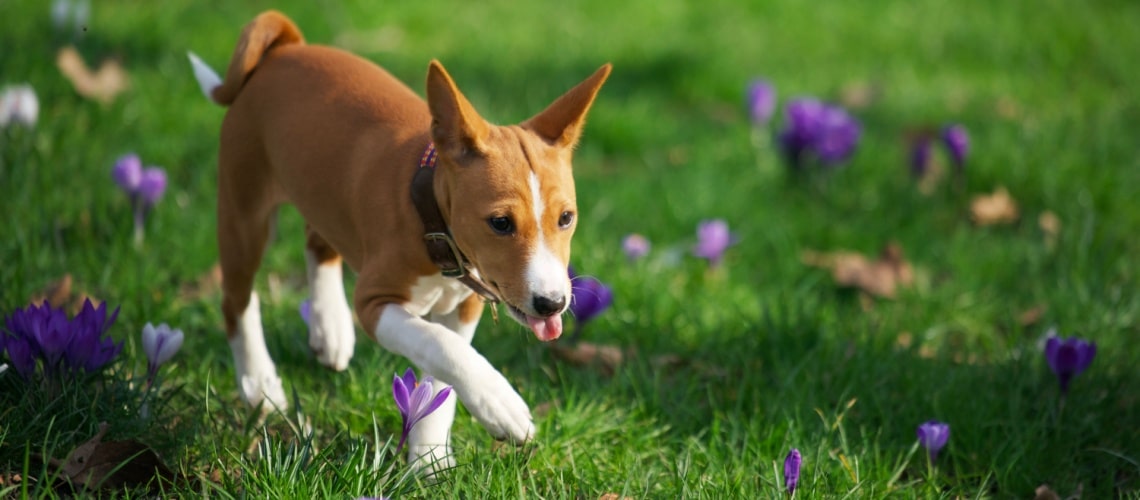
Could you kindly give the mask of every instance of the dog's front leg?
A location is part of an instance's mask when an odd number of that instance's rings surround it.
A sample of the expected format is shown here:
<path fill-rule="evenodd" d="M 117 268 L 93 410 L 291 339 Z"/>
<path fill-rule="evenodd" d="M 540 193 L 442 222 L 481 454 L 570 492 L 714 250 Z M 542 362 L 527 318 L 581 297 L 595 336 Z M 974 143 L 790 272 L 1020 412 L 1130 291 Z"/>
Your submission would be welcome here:
<path fill-rule="evenodd" d="M 418 463 L 421 468 L 431 468 L 438 472 L 455 466 L 455 461 L 450 443 L 450 431 L 454 420 L 457 397 L 453 392 L 435 411 L 420 421 L 412 430 L 408 439 L 408 459 L 410 463 Z M 431 321 L 452 330 L 463 341 L 470 344 L 479 321 L 478 314 L 464 322 L 461 318 L 460 310 L 457 308 L 444 314 L 430 313 Z M 451 386 L 441 380 L 434 374 L 426 373 L 436 378 L 433 389 L 436 394 Z M 473 297 L 481 310 L 482 302 L 477 297 Z"/>
<path fill-rule="evenodd" d="M 499 372 L 462 337 L 444 326 L 425 320 L 410 313 L 401 305 L 389 303 L 382 306 L 374 336 L 383 348 L 407 358 L 422 370 L 445 383 L 451 384 L 454 392 L 474 417 L 495 437 L 521 443 L 533 438 L 536 432 L 528 405 Z"/>

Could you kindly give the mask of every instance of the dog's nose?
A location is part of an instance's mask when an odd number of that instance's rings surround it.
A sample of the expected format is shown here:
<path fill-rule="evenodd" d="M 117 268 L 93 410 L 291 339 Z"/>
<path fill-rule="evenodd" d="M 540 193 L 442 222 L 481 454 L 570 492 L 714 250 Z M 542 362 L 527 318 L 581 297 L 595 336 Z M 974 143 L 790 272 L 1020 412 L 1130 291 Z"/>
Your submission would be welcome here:
<path fill-rule="evenodd" d="M 541 316 L 552 316 L 561 312 L 566 304 L 565 296 L 559 296 L 553 299 L 546 297 L 536 295 L 533 299 L 533 305 L 535 312 Z"/>

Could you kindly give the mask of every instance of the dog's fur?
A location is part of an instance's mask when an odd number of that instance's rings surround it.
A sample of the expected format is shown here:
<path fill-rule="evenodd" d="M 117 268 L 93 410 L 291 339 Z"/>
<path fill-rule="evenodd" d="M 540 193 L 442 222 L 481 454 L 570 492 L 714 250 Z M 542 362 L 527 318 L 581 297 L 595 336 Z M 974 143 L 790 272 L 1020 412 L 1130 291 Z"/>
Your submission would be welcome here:
<path fill-rule="evenodd" d="M 425 252 L 422 223 L 411 203 L 410 188 L 420 157 L 432 140 L 440 152 L 433 190 L 457 245 L 504 303 L 509 314 L 545 341 L 561 334 L 561 315 L 569 304 L 570 287 L 566 272 L 577 210 L 570 160 L 587 112 L 611 68 L 607 64 L 534 117 L 518 125 L 496 126 L 480 118 L 439 62 L 431 61 L 427 79 L 427 102 L 381 68 L 357 56 L 333 48 L 307 45 L 297 27 L 281 13 L 267 10 L 245 27 L 223 81 L 193 54 L 191 60 L 202 90 L 216 103 L 230 106 L 221 128 L 218 183 L 218 239 L 223 281 L 223 312 L 242 397 L 250 404 L 284 409 L 287 400 L 263 338 L 258 301 L 251 287 L 270 233 L 272 212 L 282 202 L 294 203 L 307 222 L 306 254 L 312 297 L 309 344 L 322 364 L 344 370 L 354 349 L 353 321 L 342 283 L 341 259 L 359 274 L 354 299 L 356 313 L 366 332 L 384 347 L 407 358 L 437 381 L 436 392 L 450 384 L 473 416 L 494 436 L 521 443 L 534 437 L 535 429 L 527 404 L 496 369 L 469 345 L 484 306 L 481 298 L 456 280 L 443 277 Z M 409 439 L 409 458 L 450 466 L 449 430 L 456 410 L 454 394 L 435 413 L 419 423 Z M 494 231 L 488 220 L 503 217 L 513 222 L 513 233 Z"/>

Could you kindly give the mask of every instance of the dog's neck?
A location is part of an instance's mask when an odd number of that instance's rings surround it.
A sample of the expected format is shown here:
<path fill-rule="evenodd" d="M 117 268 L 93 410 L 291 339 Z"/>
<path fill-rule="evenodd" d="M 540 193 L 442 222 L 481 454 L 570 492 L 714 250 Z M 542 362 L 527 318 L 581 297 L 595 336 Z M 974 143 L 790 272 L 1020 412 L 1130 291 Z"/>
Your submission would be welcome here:
<path fill-rule="evenodd" d="M 429 142 L 421 157 L 417 171 L 412 183 L 412 199 L 424 227 L 424 242 L 429 256 L 445 277 L 458 279 L 489 302 L 496 303 L 501 300 L 489 286 L 471 272 L 473 266 L 456 244 L 439 205 L 435 192 L 435 170 L 438 154 L 433 142 Z"/>

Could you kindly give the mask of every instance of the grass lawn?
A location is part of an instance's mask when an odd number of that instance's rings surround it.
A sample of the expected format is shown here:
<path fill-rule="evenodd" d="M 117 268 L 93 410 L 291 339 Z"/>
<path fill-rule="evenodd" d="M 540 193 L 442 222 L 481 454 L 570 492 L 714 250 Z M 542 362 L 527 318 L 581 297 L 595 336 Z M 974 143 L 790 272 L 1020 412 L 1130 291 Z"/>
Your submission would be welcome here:
<path fill-rule="evenodd" d="M 268 343 L 294 405 L 262 423 L 238 398 L 232 358 L 223 333 L 219 292 L 205 280 L 216 260 L 214 213 L 217 137 L 224 110 L 203 100 L 184 55 L 192 49 L 217 69 L 226 66 L 239 30 L 269 2 L 95 1 L 85 30 L 53 29 L 48 2 L 0 1 L 0 85 L 29 82 L 41 106 L 35 127 L 0 130 L 0 314 L 7 315 L 68 273 L 76 290 L 121 308 L 110 334 L 126 346 L 104 378 L 60 387 L 29 386 L 12 369 L 0 375 L 0 496 L 67 496 L 69 492 L 40 459 L 62 458 L 109 421 L 108 439 L 146 444 L 183 480 L 163 496 L 275 497 L 598 498 L 608 493 L 635 498 L 754 498 L 783 496 L 783 457 L 794 447 L 804 454 L 798 497 L 1031 497 L 1045 483 L 1063 497 L 1102 498 L 1140 496 L 1140 351 L 1131 344 L 1140 332 L 1140 178 L 1139 3 L 1122 1 L 1064 2 L 1059 0 L 802 2 L 632 0 L 625 2 L 279 2 L 312 42 L 341 46 L 378 62 L 422 94 L 428 60 L 439 58 L 484 117 L 501 124 L 523 120 L 608 60 L 615 69 L 595 104 L 575 161 L 580 220 L 571 263 L 614 288 L 614 306 L 584 328 L 583 339 L 620 348 L 625 358 L 611 371 L 565 362 L 518 324 L 485 318 L 473 343 L 520 391 L 536 412 L 539 439 L 523 450 L 499 445 L 462 409 L 452 434 L 460 466 L 433 484 L 415 476 L 395 450 L 401 423 L 391 396 L 391 376 L 409 365 L 360 334 L 350 369 L 335 374 L 314 362 L 297 308 L 304 298 L 303 221 L 292 207 L 283 208 L 257 284 Z M 756 76 L 774 82 L 782 104 L 799 95 L 846 103 L 863 128 L 858 150 L 845 167 L 810 180 L 792 178 L 771 146 L 758 148 L 744 104 L 745 87 Z M 804 265 L 802 252 L 848 250 L 873 255 L 896 241 L 915 268 L 916 282 L 889 301 L 837 287 L 828 271 Z M 922 195 L 908 170 L 908 135 L 949 123 L 964 124 L 972 139 L 965 177 Z M 133 245 L 131 206 L 109 176 L 116 158 L 130 151 L 168 171 L 169 188 L 148 219 L 144 244 Z M 89 64 L 112 57 L 128 71 L 131 88 L 106 105 L 80 96 L 55 66 L 56 50 L 73 43 Z M 1097 342 L 1097 357 L 1064 398 L 1040 347 L 1048 328 Z M 147 322 L 169 324 L 186 332 L 185 344 L 144 399 L 140 379 L 147 366 L 138 335 Z M 716 268 L 690 254 L 699 221 L 723 218 L 738 240 Z M 970 221 L 970 198 L 1007 187 L 1021 209 L 1016 223 L 981 227 Z M 933 464 L 915 440 L 917 425 L 932 418 L 951 425 L 950 441 Z M 621 238 L 635 231 L 654 243 L 647 258 L 631 262 L 621 252 Z M 1048 211 L 1062 223 L 1052 245 L 1037 222 Z"/>

